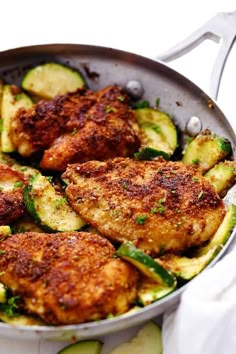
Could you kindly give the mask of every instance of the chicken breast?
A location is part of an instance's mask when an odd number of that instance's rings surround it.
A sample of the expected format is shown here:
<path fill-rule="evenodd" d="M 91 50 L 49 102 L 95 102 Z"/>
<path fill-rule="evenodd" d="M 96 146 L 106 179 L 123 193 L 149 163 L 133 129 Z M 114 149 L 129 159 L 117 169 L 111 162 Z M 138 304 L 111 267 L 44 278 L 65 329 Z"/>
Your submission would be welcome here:
<path fill-rule="evenodd" d="M 7 225 L 15 221 L 20 217 L 25 214 L 26 211 L 23 198 L 23 189 L 25 184 L 25 180 L 23 175 L 19 172 L 11 169 L 11 167 L 0 164 L 0 225 Z"/>
<path fill-rule="evenodd" d="M 25 310 L 40 317 L 48 323 L 56 325 L 65 324 L 73 324 L 106 318 L 110 314 L 116 315 L 126 312 L 136 297 L 138 274 L 134 268 L 120 259 L 113 258 L 114 248 L 109 241 L 97 235 L 84 232 L 76 232 L 52 234 L 46 234 L 29 232 L 19 234 L 15 234 L 1 242 L 0 273 L 0 281 L 11 289 L 15 295 L 19 295 Z"/>
<path fill-rule="evenodd" d="M 120 242 L 127 241 L 133 241 L 135 245 L 152 254 L 156 255 L 164 251 L 181 252 L 190 247 L 200 245 L 212 236 L 220 224 L 225 214 L 225 208 L 222 201 L 208 182 L 194 167 L 188 166 L 180 162 L 168 162 L 163 160 L 151 161 L 139 161 L 126 158 L 117 158 L 106 162 L 91 161 L 83 164 L 69 165 L 64 175 L 69 183 L 66 193 L 72 206 L 84 219 L 106 237 L 112 240 Z"/>
<path fill-rule="evenodd" d="M 21 109 L 12 122 L 12 139 L 20 154 L 24 156 L 28 156 L 37 151 L 44 151 L 43 157 L 40 164 L 43 169 L 59 171 L 64 171 L 68 163 L 78 162 L 82 162 L 94 159 L 103 160 L 117 156 L 131 156 L 138 148 L 140 144 L 138 136 L 139 130 L 134 111 L 128 107 L 129 97 L 117 86 L 110 86 L 95 93 L 90 91 L 81 90 L 57 97 L 51 101 L 41 101 L 28 111 Z"/>

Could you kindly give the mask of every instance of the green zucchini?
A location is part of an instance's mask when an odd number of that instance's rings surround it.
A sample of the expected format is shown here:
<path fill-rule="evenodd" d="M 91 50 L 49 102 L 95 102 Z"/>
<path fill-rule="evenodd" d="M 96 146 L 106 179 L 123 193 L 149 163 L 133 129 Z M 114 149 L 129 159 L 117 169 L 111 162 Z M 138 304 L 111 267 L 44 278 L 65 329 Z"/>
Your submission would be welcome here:
<path fill-rule="evenodd" d="M 158 283 L 164 286 L 174 286 L 176 280 L 174 276 L 167 270 L 159 264 L 151 257 L 144 253 L 142 250 L 135 247 L 132 242 L 124 242 L 118 249 L 116 252 L 116 255 L 124 259 L 132 264 L 137 268 L 138 268 L 141 273 L 152 279 Z"/>
<path fill-rule="evenodd" d="M 24 77 L 21 84 L 22 88 L 32 94 L 41 98 L 46 99 L 51 99 L 58 95 L 64 94 L 68 92 L 72 92 L 79 88 L 85 87 L 85 81 L 82 76 L 79 72 L 61 64 L 55 63 L 45 63 L 45 64 L 37 66 L 28 71 Z"/>
<path fill-rule="evenodd" d="M 121 344 L 113 349 L 110 354 L 134 354 L 138 353 L 155 354 L 162 354 L 162 337 L 161 330 L 157 324 L 153 321 L 149 321 L 138 331 L 137 335 L 128 342 Z M 78 354 L 81 352 L 76 352 Z"/>
<path fill-rule="evenodd" d="M 232 150 L 230 142 L 226 138 L 215 135 L 210 130 L 206 129 L 200 133 L 197 137 L 188 144 L 183 153 L 182 161 L 186 164 L 191 165 L 195 165 L 200 168 L 200 169 L 203 174 L 210 169 L 221 160 L 231 153 Z"/>
<path fill-rule="evenodd" d="M 38 224 L 44 229 L 48 231 L 60 231 L 64 232 L 69 231 L 78 230 L 85 225 L 85 221 L 72 209 L 67 200 L 63 195 L 55 190 L 46 177 L 40 174 L 37 174 L 30 179 L 30 183 L 24 189 L 24 200 L 28 211 Z"/>
<path fill-rule="evenodd" d="M 177 278 L 187 281 L 191 279 L 200 273 L 216 256 L 220 251 L 222 249 L 220 245 L 211 248 L 204 254 L 198 257 L 191 257 L 193 258 L 188 257 L 180 256 L 172 254 L 167 254 L 160 258 L 155 260 L 160 263 L 161 265 L 173 273 Z"/>
<path fill-rule="evenodd" d="M 0 283 L 0 304 L 3 304 L 7 302 L 7 289 L 4 284 Z"/>
<path fill-rule="evenodd" d="M 236 225 L 236 205 L 230 205 L 221 224 L 215 233 L 206 246 L 199 247 L 199 248 L 194 251 L 193 255 L 196 256 L 200 256 L 205 254 L 209 252 L 208 251 L 216 246 L 220 246 L 222 248 L 223 246 L 227 241 Z"/>
<path fill-rule="evenodd" d="M 232 230 L 236 224 L 236 205 L 231 205 L 228 210 L 224 218 L 222 223 L 214 235 L 211 239 L 206 246 L 203 246 L 196 249 L 191 253 L 190 257 L 180 256 L 172 254 L 167 254 L 156 260 L 159 263 L 174 274 L 180 279 L 187 281 L 191 279 L 201 272 L 216 256 L 219 253 L 231 234 Z"/>
<path fill-rule="evenodd" d="M 10 235 L 11 235 L 11 227 L 7 225 L 3 225 L 1 226 L 0 227 L 0 241 L 4 238 L 5 238 Z"/>
<path fill-rule="evenodd" d="M 1 321 L 11 325 L 14 326 L 38 326 L 47 325 L 43 321 L 37 318 L 30 315 L 26 315 L 17 313 L 16 315 L 12 316 L 8 316 L 4 311 L 0 311 L 0 319 Z"/>
<path fill-rule="evenodd" d="M 156 283 L 156 282 L 146 277 L 142 277 L 138 291 L 138 302 L 142 304 L 144 306 L 146 306 L 168 295 L 173 292 L 176 289 L 177 283 L 176 281 L 171 287 L 161 285 Z"/>
<path fill-rule="evenodd" d="M 166 160 L 169 160 L 170 155 L 166 153 L 166 152 L 154 149 L 155 148 L 147 147 L 143 147 L 145 148 L 141 148 L 138 152 L 134 153 L 134 157 L 139 160 L 151 160 L 157 157 L 162 157 Z"/>
<path fill-rule="evenodd" d="M 85 341 L 81 341 L 71 344 L 68 346 L 59 351 L 57 354 L 100 354 L 102 349 L 103 344 L 101 341 L 95 340 L 83 340 Z"/>
<path fill-rule="evenodd" d="M 224 197 L 227 192 L 232 185 L 234 184 L 236 176 L 236 162 L 234 161 L 224 161 L 217 164 L 207 172 L 204 176 L 210 183 L 214 188 L 217 193 L 222 197 Z"/>
<path fill-rule="evenodd" d="M 14 144 L 11 139 L 10 135 L 11 127 L 11 123 L 18 110 L 22 107 L 26 109 L 30 108 L 33 104 L 31 98 L 24 93 L 20 92 L 18 88 L 12 85 L 4 85 L 3 89 L 2 100 L 1 111 L 2 121 L 1 140 L 2 152 L 6 153 L 10 153 L 16 151 Z"/>
<path fill-rule="evenodd" d="M 165 113 L 152 108 L 141 108 L 135 110 L 138 123 L 140 127 L 141 131 L 141 145 L 145 147 L 147 146 L 154 149 L 165 152 L 169 156 L 171 156 L 175 150 L 177 146 L 177 131 L 175 126 L 172 120 L 169 115 Z"/>

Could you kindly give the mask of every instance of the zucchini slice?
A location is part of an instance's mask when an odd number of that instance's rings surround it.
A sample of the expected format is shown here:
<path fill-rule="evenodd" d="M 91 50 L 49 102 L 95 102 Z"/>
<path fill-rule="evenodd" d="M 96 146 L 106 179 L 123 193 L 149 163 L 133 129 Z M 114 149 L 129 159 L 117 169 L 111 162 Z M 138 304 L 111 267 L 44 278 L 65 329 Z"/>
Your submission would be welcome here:
<path fill-rule="evenodd" d="M 18 314 L 18 313 L 14 316 L 9 316 L 5 313 L 2 311 L 0 311 L 0 320 L 8 324 L 15 326 L 39 326 L 46 325 L 43 321 L 37 318 L 30 315 Z"/>
<path fill-rule="evenodd" d="M 132 242 L 124 242 L 118 249 L 116 252 L 116 255 L 124 259 L 132 264 L 139 269 L 141 273 L 152 279 L 158 283 L 164 286 L 174 286 L 176 279 L 174 275 L 173 275 L 167 270 L 159 264 L 151 257 L 144 253 L 142 250 L 135 247 Z"/>
<path fill-rule="evenodd" d="M 216 256 L 221 250 L 223 245 L 225 244 L 229 237 L 233 229 L 236 224 L 236 205 L 231 205 L 228 210 L 226 214 L 222 223 L 212 238 L 207 245 L 198 248 L 192 252 L 191 257 L 186 257 L 174 255 L 173 254 L 165 255 L 159 259 L 156 259 L 162 266 L 166 268 L 174 274 L 179 278 L 186 281 L 190 280 L 202 271 Z"/>
<path fill-rule="evenodd" d="M 231 153 L 232 150 L 230 142 L 226 138 L 215 135 L 210 130 L 206 129 L 199 134 L 196 138 L 189 143 L 185 149 L 182 161 L 186 164 L 190 165 L 194 165 L 198 166 L 203 174 L 210 169 L 221 160 Z"/>
<path fill-rule="evenodd" d="M 141 131 L 141 145 L 150 147 L 157 150 L 162 151 L 166 153 L 171 156 L 175 150 L 177 146 L 177 133 L 176 128 L 169 115 L 165 113 L 152 108 L 141 108 L 135 110 L 138 123 L 140 127 Z"/>
<path fill-rule="evenodd" d="M 236 162 L 234 161 L 225 161 L 217 164 L 204 175 L 204 176 L 211 184 L 217 193 L 222 197 L 224 197 L 227 192 L 234 183 L 236 178 Z"/>
<path fill-rule="evenodd" d="M 171 287 L 161 285 L 146 277 L 142 277 L 139 289 L 138 290 L 138 302 L 142 304 L 144 306 L 146 306 L 168 295 L 173 292 L 176 289 L 177 283 L 176 281 Z"/>
<path fill-rule="evenodd" d="M 0 241 L 7 237 L 7 236 L 11 235 L 11 227 L 7 225 L 4 225 L 0 226 Z"/>
<path fill-rule="evenodd" d="M 0 304 L 3 304 L 7 302 L 7 289 L 4 284 L 0 283 Z"/>
<path fill-rule="evenodd" d="M 198 257 L 188 258 L 190 257 L 179 256 L 172 254 L 167 254 L 160 258 L 155 260 L 160 263 L 161 265 L 173 273 L 177 278 L 187 281 L 191 279 L 197 275 L 214 259 L 221 249 L 220 245 L 211 248 L 204 254 Z"/>
<path fill-rule="evenodd" d="M 22 107 L 26 109 L 30 108 L 33 104 L 31 98 L 24 93 L 19 91 L 17 87 L 13 85 L 4 85 L 3 89 L 2 100 L 1 111 L 2 121 L 1 140 L 2 152 L 6 153 L 10 153 L 16 150 L 10 136 L 11 124 L 12 119 L 16 114 L 18 110 Z"/>
<path fill-rule="evenodd" d="M 140 329 L 136 336 L 132 338 L 129 342 L 124 343 L 116 347 L 112 350 L 110 354 L 144 354 L 142 353 L 151 354 L 162 354 L 162 337 L 161 330 L 157 324 L 153 321 L 149 321 Z M 77 352 L 78 354 L 81 352 Z"/>
<path fill-rule="evenodd" d="M 196 250 L 193 254 L 195 256 L 200 256 L 205 254 L 209 252 L 208 251 L 216 246 L 218 246 L 222 247 L 227 241 L 236 225 L 236 205 L 231 204 L 233 205 L 230 205 L 223 220 L 221 224 L 214 235 L 206 246 L 203 246 L 197 249 Z"/>
<path fill-rule="evenodd" d="M 68 346 L 59 351 L 57 354 L 100 354 L 102 349 L 103 343 L 97 340 L 84 340 L 86 341 L 81 341 L 71 344 Z"/>
<path fill-rule="evenodd" d="M 78 230 L 85 225 L 85 221 L 71 208 L 66 198 L 65 198 L 53 188 L 48 179 L 44 176 L 40 174 L 37 174 L 31 178 L 29 185 L 24 188 L 24 200 L 28 211 L 35 220 L 41 227 L 47 231 L 62 231 L 62 232 Z"/>
<path fill-rule="evenodd" d="M 61 64 L 55 63 L 48 63 L 41 65 L 37 66 L 27 72 L 25 76 L 22 81 L 21 85 L 23 89 L 34 95 L 44 99 L 51 99 L 58 95 L 64 94 L 68 92 L 72 92 L 79 88 L 85 87 L 85 81 L 79 72 Z"/>
<path fill-rule="evenodd" d="M 166 160 L 169 160 L 170 155 L 166 153 L 166 152 L 154 149 L 155 148 L 147 147 L 143 147 L 145 148 L 141 148 L 138 152 L 134 153 L 134 157 L 139 160 L 151 160 L 157 157 L 162 157 Z"/>

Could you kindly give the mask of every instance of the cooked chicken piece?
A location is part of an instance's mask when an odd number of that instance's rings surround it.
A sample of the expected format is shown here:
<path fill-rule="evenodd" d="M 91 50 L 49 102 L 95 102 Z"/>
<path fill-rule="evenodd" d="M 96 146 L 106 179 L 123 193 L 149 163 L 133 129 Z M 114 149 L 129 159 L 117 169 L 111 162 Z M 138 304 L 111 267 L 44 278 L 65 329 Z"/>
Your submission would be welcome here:
<path fill-rule="evenodd" d="M 132 156 L 139 146 L 139 138 L 138 140 L 139 128 L 133 110 L 128 107 L 128 97 L 119 86 L 110 86 L 96 93 L 80 90 L 76 92 L 57 97 L 51 101 L 41 101 L 28 111 L 20 110 L 12 122 L 12 139 L 20 154 L 24 156 L 28 156 L 37 151 L 41 151 L 45 150 L 41 163 L 41 168 L 46 169 L 60 171 L 64 171 L 68 163 L 78 162 L 82 162 L 94 159 L 103 160 L 117 156 Z"/>
<path fill-rule="evenodd" d="M 22 107 L 12 121 L 11 126 L 11 138 L 18 151 L 22 156 L 27 157 L 38 151 L 42 151 L 50 146 L 55 139 L 65 132 L 67 123 L 71 120 L 80 121 L 83 117 L 83 113 L 96 102 L 96 94 L 90 91 L 86 91 L 82 89 L 79 89 L 75 92 L 55 97 L 53 100 L 49 101 L 44 100 L 40 101 L 27 111 Z M 73 127 L 71 127 L 69 131 L 73 132 Z"/>
<path fill-rule="evenodd" d="M 107 240 L 97 235 L 84 232 L 75 232 L 52 234 L 46 234 L 30 232 L 15 234 L 1 243 L 0 272 L 0 281 L 11 289 L 13 293 L 19 295 L 22 301 L 24 309 L 31 313 L 39 316 L 48 323 L 56 325 L 79 323 L 106 318 L 110 314 L 116 315 L 126 312 L 136 297 L 138 276 L 136 270 L 130 265 L 119 259 L 113 257 L 115 249 Z"/>
<path fill-rule="evenodd" d="M 63 176 L 69 181 L 69 185 L 66 189 L 66 193 L 74 209 L 90 224 L 109 239 L 120 242 L 129 240 L 134 242 L 137 246 L 155 255 L 164 251 L 181 252 L 192 246 L 200 245 L 211 237 L 221 223 L 225 213 L 225 208 L 222 201 L 217 195 L 212 187 L 196 169 L 179 162 L 168 162 L 163 160 L 151 161 L 138 161 L 127 158 L 117 158 L 106 162 L 91 161 L 86 163 L 69 165 Z"/>
<path fill-rule="evenodd" d="M 12 169 L 8 166 L 2 165 L 0 163 L 0 225 L 7 225 L 11 223 L 16 220 L 23 215 L 26 211 L 24 204 L 23 198 L 24 176 L 19 172 Z"/>

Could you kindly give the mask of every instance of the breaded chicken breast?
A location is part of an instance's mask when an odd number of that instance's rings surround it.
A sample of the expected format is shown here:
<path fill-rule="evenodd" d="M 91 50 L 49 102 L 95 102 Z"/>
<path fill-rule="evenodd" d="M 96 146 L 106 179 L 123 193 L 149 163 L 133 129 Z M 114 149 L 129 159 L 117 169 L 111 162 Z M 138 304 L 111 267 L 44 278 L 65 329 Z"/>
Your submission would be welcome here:
<path fill-rule="evenodd" d="M 106 318 L 110 314 L 116 315 L 126 312 L 136 297 L 138 274 L 134 268 L 120 259 L 113 258 L 115 249 L 109 241 L 97 235 L 84 232 L 76 232 L 49 234 L 28 232 L 15 234 L 1 242 L 0 273 L 0 281 L 12 290 L 16 294 L 20 296 L 24 309 L 31 313 L 39 316 L 48 323 L 56 325 L 67 324 L 73 324 Z"/>
<path fill-rule="evenodd" d="M 103 160 L 117 156 L 132 156 L 139 146 L 139 130 L 134 111 L 128 107 L 129 97 L 117 86 L 110 86 L 95 93 L 90 91 L 81 90 L 57 97 L 51 101 L 41 101 L 28 111 L 21 109 L 13 120 L 11 137 L 19 153 L 24 156 L 28 156 L 37 151 L 44 151 L 43 157 L 40 165 L 43 169 L 59 171 L 64 171 L 68 163 L 79 162 L 83 162 L 94 159 Z"/>
<path fill-rule="evenodd" d="M 106 237 L 112 240 L 120 242 L 129 240 L 133 241 L 135 245 L 155 255 L 164 251 L 181 252 L 192 246 L 200 245 L 212 236 L 220 224 L 225 214 L 225 208 L 222 201 L 209 183 L 194 167 L 188 166 L 180 162 L 168 162 L 163 160 L 149 161 L 139 161 L 126 158 L 116 158 L 106 162 L 91 161 L 86 163 L 69 165 L 63 176 L 69 182 L 66 193 L 72 206 L 84 219 Z"/>
<path fill-rule="evenodd" d="M 23 199 L 23 189 L 25 184 L 25 180 L 23 175 L 19 172 L 12 169 L 11 167 L 0 164 L 0 225 L 7 225 L 15 221 L 20 217 L 25 214 L 26 211 Z"/>

